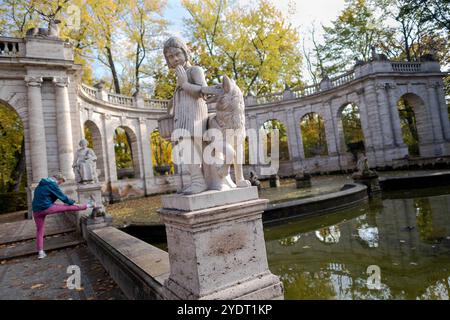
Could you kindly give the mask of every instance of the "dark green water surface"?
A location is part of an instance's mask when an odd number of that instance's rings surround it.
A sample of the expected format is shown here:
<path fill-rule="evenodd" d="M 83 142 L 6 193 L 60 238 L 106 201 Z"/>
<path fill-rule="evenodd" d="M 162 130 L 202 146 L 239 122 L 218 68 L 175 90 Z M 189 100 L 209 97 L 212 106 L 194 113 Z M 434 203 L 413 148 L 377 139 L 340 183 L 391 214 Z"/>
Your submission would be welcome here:
<path fill-rule="evenodd" d="M 373 200 L 368 204 L 345 212 L 266 227 L 265 231 L 266 245 L 270 269 L 273 273 L 280 276 L 285 285 L 285 299 L 449 299 L 450 293 L 450 188 L 437 188 L 424 190 L 383 194 L 383 199 Z"/>

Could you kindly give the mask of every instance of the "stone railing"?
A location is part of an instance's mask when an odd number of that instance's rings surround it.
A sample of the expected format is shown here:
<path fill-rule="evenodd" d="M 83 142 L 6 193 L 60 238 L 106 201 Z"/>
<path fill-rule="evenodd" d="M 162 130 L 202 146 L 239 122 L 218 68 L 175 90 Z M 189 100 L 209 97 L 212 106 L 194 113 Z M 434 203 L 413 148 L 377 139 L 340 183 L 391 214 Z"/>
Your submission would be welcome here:
<path fill-rule="evenodd" d="M 169 105 L 169 100 L 164 100 L 148 99 L 144 99 L 144 104 L 145 108 L 154 109 L 168 109 Z"/>
<path fill-rule="evenodd" d="M 24 56 L 24 51 L 23 53 L 24 48 L 22 39 L 4 37 L 0 37 L 0 57 L 3 56 L 9 57 Z"/>
<path fill-rule="evenodd" d="M 170 100 L 162 100 L 143 98 L 141 95 L 133 96 L 134 97 L 118 94 L 108 92 L 101 87 L 97 88 L 82 83 L 80 87 L 81 91 L 86 95 L 94 99 L 107 102 L 111 104 L 128 107 L 134 107 L 140 109 L 147 109 L 164 110 L 168 109 Z"/>
<path fill-rule="evenodd" d="M 308 85 L 310 86 L 296 88 L 292 91 L 294 95 L 295 98 L 301 98 L 307 96 L 312 95 L 320 91 L 319 85 Z"/>
<path fill-rule="evenodd" d="M 283 100 L 283 93 L 281 92 L 282 93 L 277 93 L 265 95 L 254 97 L 255 99 L 256 104 L 264 104 L 269 103 L 278 102 Z"/>
<path fill-rule="evenodd" d="M 372 68 L 370 64 L 366 64 L 362 67 L 370 67 L 362 72 L 360 67 L 356 67 L 352 70 L 334 78 L 324 78 L 321 83 L 292 89 L 286 89 L 285 91 L 272 94 L 268 94 L 259 96 L 249 96 L 245 97 L 245 104 L 248 106 L 254 106 L 275 103 L 286 100 L 297 99 L 313 95 L 322 92 L 333 89 L 351 82 L 356 79 L 371 73 L 382 72 L 396 72 L 402 72 L 406 73 L 413 72 L 427 72 L 436 71 L 435 68 L 439 71 L 439 65 L 435 66 L 428 66 L 419 62 L 396 62 L 386 61 L 381 66 L 376 69 Z M 133 97 L 117 94 L 107 92 L 102 89 L 94 88 L 82 83 L 81 88 L 87 95 L 110 103 L 122 106 L 133 106 L 139 108 L 162 110 L 168 109 L 170 100 L 162 100 L 143 98 L 139 96 Z"/>
<path fill-rule="evenodd" d="M 409 73 L 420 72 L 421 70 L 421 65 L 423 65 L 419 62 L 391 62 L 392 70 L 395 72 L 404 72 Z"/>
<path fill-rule="evenodd" d="M 92 98 L 97 98 L 97 92 L 98 92 L 96 88 L 91 87 L 85 84 L 81 84 L 81 87 L 84 92 L 89 96 L 94 97 Z"/>
<path fill-rule="evenodd" d="M 108 102 L 114 104 L 125 106 L 133 106 L 133 99 L 132 97 L 119 94 L 112 93 L 108 93 Z"/>
<path fill-rule="evenodd" d="M 352 70 L 350 71 L 337 77 L 330 79 L 331 80 L 332 88 L 337 87 L 352 81 L 355 79 L 355 75 L 354 70 Z"/>

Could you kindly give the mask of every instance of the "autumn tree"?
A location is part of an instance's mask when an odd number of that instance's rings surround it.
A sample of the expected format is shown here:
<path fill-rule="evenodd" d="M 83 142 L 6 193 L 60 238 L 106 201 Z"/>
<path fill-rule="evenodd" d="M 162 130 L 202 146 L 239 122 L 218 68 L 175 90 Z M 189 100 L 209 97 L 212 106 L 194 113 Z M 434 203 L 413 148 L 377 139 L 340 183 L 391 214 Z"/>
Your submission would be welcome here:
<path fill-rule="evenodd" d="M 374 46 L 378 47 L 387 42 L 393 37 L 393 30 L 383 23 L 384 15 L 376 12 L 374 4 L 369 0 L 346 0 L 346 7 L 332 23 L 330 27 L 324 26 L 324 42 L 320 47 L 320 51 L 324 52 L 324 58 L 326 62 L 327 72 L 330 75 L 336 75 L 352 68 L 357 60 L 364 61 L 369 61 L 371 57 L 371 47 Z"/>
<path fill-rule="evenodd" d="M 323 156 L 328 154 L 328 150 L 326 138 L 325 123 L 323 118 L 318 114 L 313 112 L 305 115 L 302 119 L 300 123 L 301 134 L 304 148 L 305 157 L 309 158 L 317 156 Z"/>
<path fill-rule="evenodd" d="M 244 95 L 251 93 L 255 95 L 282 90 L 285 83 L 293 87 L 300 83 L 300 73 L 301 55 L 298 48 L 299 42 L 299 36 L 297 30 L 288 23 L 282 13 L 275 8 L 269 1 L 262 0 L 255 6 L 244 6 L 225 0 L 209 0 L 205 1 L 183 0 L 183 4 L 190 14 L 190 18 L 186 20 L 187 29 L 189 33 L 196 61 L 207 70 L 206 76 L 209 83 L 221 81 L 220 76 L 225 74 L 233 78 L 243 91 Z"/>
<path fill-rule="evenodd" d="M 286 161 L 290 159 L 289 154 L 288 139 L 287 130 L 284 124 L 280 121 L 276 119 L 266 121 L 263 125 L 262 128 L 266 133 L 265 141 L 266 145 L 266 154 L 270 156 L 272 152 L 272 135 L 274 130 L 278 130 L 278 135 L 279 139 L 278 143 L 279 147 L 279 160 Z M 247 145 L 247 150 L 248 148 L 248 143 Z M 248 154 L 248 149 L 247 151 Z"/>
<path fill-rule="evenodd" d="M 114 145 L 116 160 L 116 168 L 121 169 L 132 168 L 133 166 L 132 150 L 130 145 L 130 141 L 128 136 L 125 130 L 119 127 L 115 130 L 114 137 Z"/>
<path fill-rule="evenodd" d="M 165 34 L 167 23 L 162 17 L 162 12 L 166 5 L 166 1 L 132 0 L 128 0 L 126 7 L 126 13 L 122 19 L 124 23 L 124 32 L 130 44 L 127 56 L 127 61 L 132 61 L 132 65 L 134 81 L 134 88 L 135 92 L 139 92 L 141 88 L 141 79 L 150 77 L 152 72 L 149 62 L 153 52 L 161 48 L 161 39 Z"/>
<path fill-rule="evenodd" d="M 24 134 L 22 122 L 17 113 L 0 104 L 0 192 L 7 192 L 18 191 L 25 172 L 25 161 Z"/>

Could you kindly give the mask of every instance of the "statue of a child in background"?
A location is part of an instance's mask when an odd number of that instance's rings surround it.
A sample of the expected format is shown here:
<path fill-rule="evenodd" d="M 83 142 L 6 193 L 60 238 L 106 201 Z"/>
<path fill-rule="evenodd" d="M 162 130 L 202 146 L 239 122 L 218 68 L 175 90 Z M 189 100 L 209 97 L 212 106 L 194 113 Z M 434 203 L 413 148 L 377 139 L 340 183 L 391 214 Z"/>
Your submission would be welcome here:
<path fill-rule="evenodd" d="M 185 42 L 177 37 L 171 37 L 164 43 L 164 55 L 169 68 L 175 69 L 177 80 L 177 86 L 174 93 L 173 102 L 174 132 L 178 129 L 183 129 L 190 137 L 182 137 L 189 140 L 183 142 L 184 146 L 187 142 L 191 147 L 192 156 L 182 168 L 186 168 L 191 177 L 191 183 L 181 191 L 185 194 L 196 194 L 207 190 L 207 186 L 202 168 L 203 150 L 202 136 L 206 130 L 208 115 L 208 110 L 205 98 L 202 92 L 202 87 L 206 87 L 207 85 L 203 70 L 197 66 L 192 66 L 190 62 L 190 52 Z M 174 137 L 175 143 L 180 143 L 182 139 L 178 137 Z M 180 147 L 181 152 L 187 151 Z"/>
<path fill-rule="evenodd" d="M 76 181 L 83 184 L 92 183 L 98 183 L 98 178 L 97 174 L 96 163 L 97 157 L 92 149 L 88 147 L 88 141 L 85 139 L 81 139 L 79 143 L 80 148 L 77 150 L 74 161 L 73 166 L 75 174 Z"/>

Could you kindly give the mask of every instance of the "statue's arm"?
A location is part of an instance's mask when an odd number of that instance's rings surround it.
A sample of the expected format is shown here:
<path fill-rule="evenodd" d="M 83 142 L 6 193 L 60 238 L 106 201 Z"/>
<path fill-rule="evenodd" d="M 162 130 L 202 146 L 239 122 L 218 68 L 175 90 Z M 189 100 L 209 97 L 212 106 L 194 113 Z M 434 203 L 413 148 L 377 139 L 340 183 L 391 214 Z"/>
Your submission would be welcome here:
<path fill-rule="evenodd" d="M 187 93 L 196 98 L 198 98 L 203 97 L 202 88 L 203 87 L 207 87 L 207 85 L 203 69 L 199 67 L 193 67 L 191 71 L 192 81 L 192 83 L 188 82 L 185 82 L 182 87 L 182 89 L 186 91 Z"/>
<path fill-rule="evenodd" d="M 97 157 L 93 150 L 90 149 L 88 153 L 88 158 L 91 160 L 96 161 L 97 159 Z"/>

